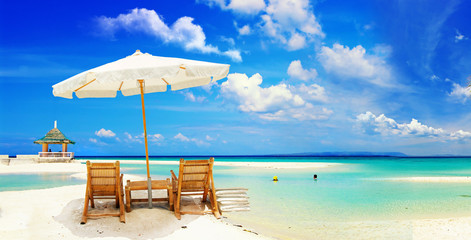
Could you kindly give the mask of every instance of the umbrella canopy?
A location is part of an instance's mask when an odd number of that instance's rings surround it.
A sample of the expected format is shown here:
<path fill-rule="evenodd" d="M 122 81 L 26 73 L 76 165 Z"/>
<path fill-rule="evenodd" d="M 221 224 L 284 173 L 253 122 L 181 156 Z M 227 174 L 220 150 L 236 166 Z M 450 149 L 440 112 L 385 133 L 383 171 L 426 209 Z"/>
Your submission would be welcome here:
<path fill-rule="evenodd" d="M 109 98 L 116 97 L 118 90 L 125 96 L 141 94 L 146 155 L 146 159 L 148 183 L 148 188 L 149 208 L 152 208 L 151 181 L 149 170 L 149 163 L 144 98 L 144 93 L 161 92 L 167 91 L 167 86 L 170 84 L 172 91 L 209 84 L 211 80 L 216 81 L 227 76 L 230 66 L 227 64 L 221 64 L 176 58 L 160 57 L 140 52 L 138 49 L 134 54 L 122 59 L 85 71 L 52 86 L 54 96 L 72 99 L 74 93 L 79 98 Z"/>
<path fill-rule="evenodd" d="M 128 96 L 140 94 L 140 87 L 136 80 L 143 79 L 145 84 L 144 93 L 161 92 L 167 91 L 167 85 L 171 85 L 172 91 L 204 85 L 211 83 L 211 78 L 215 81 L 226 77 L 229 71 L 229 65 L 176 58 L 154 56 L 149 53 L 141 53 L 138 49 L 134 54 L 122 59 L 100 66 L 78 74 L 53 86 L 53 92 L 54 96 L 72 99 L 74 91 L 77 98 L 115 98 L 119 90 L 124 96 Z"/>

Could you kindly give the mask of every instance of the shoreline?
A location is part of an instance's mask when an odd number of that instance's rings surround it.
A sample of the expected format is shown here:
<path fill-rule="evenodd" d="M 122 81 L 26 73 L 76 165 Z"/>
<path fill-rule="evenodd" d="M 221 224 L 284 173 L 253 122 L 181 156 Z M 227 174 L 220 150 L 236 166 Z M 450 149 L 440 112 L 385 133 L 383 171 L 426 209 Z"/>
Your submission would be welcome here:
<path fill-rule="evenodd" d="M 7 165 L 0 164 L 0 174 L 5 173 L 39 173 L 43 172 L 48 173 L 73 173 L 84 172 L 86 161 L 95 162 L 114 162 L 117 160 L 92 160 L 83 159 L 79 160 L 74 160 L 69 163 L 31 163 Z M 313 162 L 215 162 L 214 165 L 217 166 L 242 167 L 273 169 L 312 169 L 325 168 L 343 165 L 345 164 L 340 163 Z M 180 161 L 149 161 L 149 165 L 173 165 L 178 166 Z M 124 161 L 120 161 L 120 164 L 139 164 L 144 165 L 146 164 L 145 160 L 126 160 Z"/>
<path fill-rule="evenodd" d="M 241 162 L 219 161 L 215 161 L 214 164 L 216 166 L 244 167 L 264 168 L 273 169 L 290 169 L 313 168 L 322 168 L 345 165 L 341 163 L 321 162 Z M 159 161 L 153 160 L 148 162 L 151 165 L 179 165 L 179 161 Z M 124 160 L 120 163 L 125 164 L 146 164 L 146 160 Z M 73 160 L 81 163 L 85 163 L 86 161 L 95 162 L 113 162 L 117 160 L 108 160 L 82 159 L 79 160 Z"/>

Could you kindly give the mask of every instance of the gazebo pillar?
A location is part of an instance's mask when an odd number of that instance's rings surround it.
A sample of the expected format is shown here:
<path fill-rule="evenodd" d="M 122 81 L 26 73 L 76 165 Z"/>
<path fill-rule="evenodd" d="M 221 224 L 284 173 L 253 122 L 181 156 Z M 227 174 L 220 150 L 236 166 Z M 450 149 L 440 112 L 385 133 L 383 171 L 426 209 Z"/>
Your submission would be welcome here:
<path fill-rule="evenodd" d="M 67 143 L 63 143 L 62 146 L 62 152 L 67 152 Z"/>
<path fill-rule="evenodd" d="M 42 152 L 48 152 L 48 144 L 44 143 L 42 145 Z"/>

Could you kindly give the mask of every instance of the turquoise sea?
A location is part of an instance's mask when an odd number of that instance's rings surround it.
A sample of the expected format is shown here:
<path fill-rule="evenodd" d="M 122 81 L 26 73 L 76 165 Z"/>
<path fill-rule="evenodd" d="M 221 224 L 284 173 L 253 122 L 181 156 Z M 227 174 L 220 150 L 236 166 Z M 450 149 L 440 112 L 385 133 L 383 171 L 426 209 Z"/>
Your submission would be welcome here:
<path fill-rule="evenodd" d="M 342 163 L 342 165 L 317 169 L 275 169 L 215 166 L 214 175 L 216 188 L 245 187 L 249 189 L 251 212 L 225 213 L 230 219 L 242 222 L 256 229 L 262 226 L 269 232 L 280 232 L 279 236 L 290 236 L 289 232 L 311 228 L 320 222 L 326 223 L 339 222 L 401 220 L 427 218 L 439 218 L 471 216 L 471 183 L 453 183 L 386 181 L 384 179 L 422 176 L 426 177 L 471 176 L 471 158 L 413 158 L 391 157 L 225 157 L 216 157 L 215 161 L 268 162 L 323 162 Z M 86 183 L 83 181 L 71 179 L 67 175 L 53 174 L 29 175 L 0 175 L 0 191 L 26 189 L 45 188 L 63 185 Z M 126 160 L 143 160 L 139 157 L 121 158 L 106 158 L 107 160 L 121 160 L 122 173 L 146 175 L 145 164 L 126 164 Z M 178 165 L 151 165 L 150 169 L 153 180 L 170 177 L 170 170 L 178 171 Z M 162 158 L 151 158 L 151 160 L 176 160 L 180 158 L 164 157 Z M 313 173 L 318 175 L 317 181 L 313 181 Z M 276 174 L 278 181 L 273 183 L 272 179 Z M 86 159 L 103 159 L 101 158 L 82 158 Z"/>

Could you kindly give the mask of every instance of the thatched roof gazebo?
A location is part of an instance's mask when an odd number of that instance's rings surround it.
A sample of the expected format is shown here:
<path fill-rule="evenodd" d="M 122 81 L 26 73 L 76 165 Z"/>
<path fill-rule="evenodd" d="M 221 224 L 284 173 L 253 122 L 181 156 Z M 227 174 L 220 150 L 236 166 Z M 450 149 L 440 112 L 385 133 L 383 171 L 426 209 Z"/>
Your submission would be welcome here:
<path fill-rule="evenodd" d="M 57 121 L 55 121 L 54 124 L 54 128 L 47 133 L 44 137 L 33 142 L 36 144 L 42 144 L 42 152 L 48 152 L 48 148 L 49 144 L 62 144 L 62 151 L 63 153 L 67 152 L 67 145 L 70 144 L 75 144 L 75 142 L 71 140 L 66 138 L 64 134 L 57 128 Z"/>

